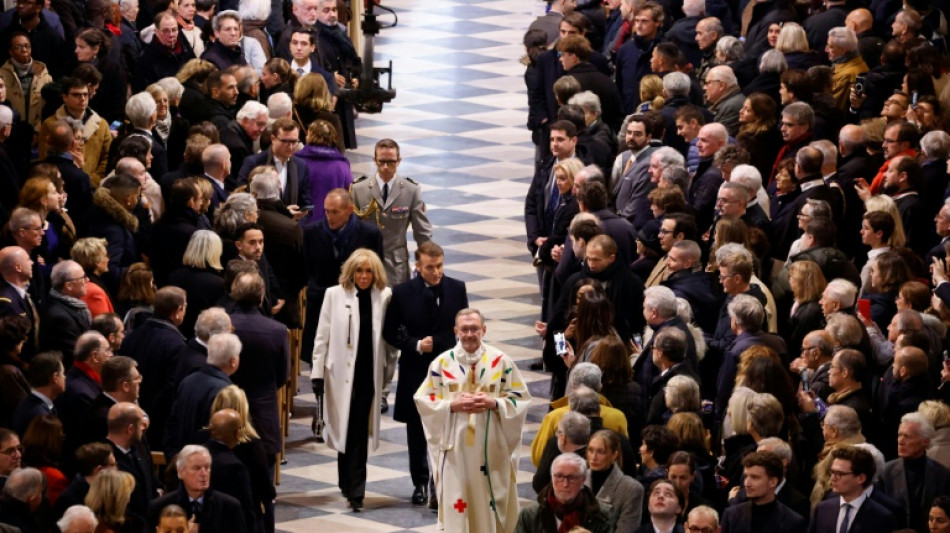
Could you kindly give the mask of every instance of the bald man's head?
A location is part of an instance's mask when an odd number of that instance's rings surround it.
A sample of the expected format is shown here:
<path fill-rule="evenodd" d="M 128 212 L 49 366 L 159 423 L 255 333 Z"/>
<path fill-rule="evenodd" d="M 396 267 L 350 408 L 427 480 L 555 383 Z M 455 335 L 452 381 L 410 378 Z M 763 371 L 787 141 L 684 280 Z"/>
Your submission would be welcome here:
<path fill-rule="evenodd" d="M 209 424 L 209 430 L 212 439 L 220 441 L 230 448 L 232 448 L 238 443 L 240 432 L 243 427 L 243 424 L 240 416 L 235 409 L 223 409 L 214 413 L 211 418 Z"/>
<path fill-rule="evenodd" d="M 873 14 L 867 9 L 862 8 L 851 11 L 846 17 L 845 26 L 851 29 L 856 33 L 860 33 L 871 29 L 873 25 Z"/>

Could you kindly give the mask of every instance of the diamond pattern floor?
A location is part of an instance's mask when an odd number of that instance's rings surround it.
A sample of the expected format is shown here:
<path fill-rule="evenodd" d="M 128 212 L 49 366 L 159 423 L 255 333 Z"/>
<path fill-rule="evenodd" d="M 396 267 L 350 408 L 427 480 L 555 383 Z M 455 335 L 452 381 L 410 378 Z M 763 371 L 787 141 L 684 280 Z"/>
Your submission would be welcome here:
<path fill-rule="evenodd" d="M 531 384 L 532 393 L 546 394 L 548 375 L 527 371 L 528 361 L 538 356 L 540 343 L 532 328 L 539 311 L 536 278 L 524 243 L 523 200 L 532 176 L 533 146 L 525 126 L 527 106 L 520 59 L 522 33 L 543 8 L 543 3 L 520 0 L 439 0 L 396 0 L 383 2 L 398 11 L 399 26 L 384 31 L 376 41 L 377 64 L 393 60 L 397 98 L 378 115 L 364 115 L 356 122 L 360 148 L 348 153 L 355 175 L 372 173 L 373 144 L 381 137 L 392 137 L 401 144 L 403 162 L 399 170 L 422 184 L 436 242 L 446 249 L 446 274 L 466 281 L 471 303 L 482 310 L 488 320 L 487 341 L 515 357 Z M 435 514 L 409 503 L 412 487 L 409 477 L 404 426 L 384 414 L 380 447 L 369 459 L 366 508 L 360 515 L 350 512 L 337 488 L 336 453 L 309 438 L 314 397 L 302 375 L 278 495 L 277 530 L 287 532 L 335 531 L 358 532 L 438 532 Z M 518 490 L 522 498 L 535 498 L 529 483 L 534 470 L 528 447 L 547 409 L 547 397 L 537 396 L 525 429 Z"/>

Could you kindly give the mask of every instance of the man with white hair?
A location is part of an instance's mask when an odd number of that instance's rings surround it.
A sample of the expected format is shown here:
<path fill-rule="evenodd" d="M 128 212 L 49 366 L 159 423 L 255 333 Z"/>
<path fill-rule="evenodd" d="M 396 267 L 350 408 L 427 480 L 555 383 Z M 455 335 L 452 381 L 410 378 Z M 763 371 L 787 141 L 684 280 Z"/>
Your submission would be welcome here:
<path fill-rule="evenodd" d="M 314 27 L 317 20 L 317 11 L 320 0 L 292 0 L 292 14 L 285 28 L 280 34 L 274 49 L 274 56 L 283 58 L 288 61 L 292 60 L 290 49 L 291 36 L 296 32 L 303 32 L 310 33 L 315 40 L 317 31 Z"/>
<path fill-rule="evenodd" d="M 661 111 L 665 124 L 665 131 L 662 144 L 673 148 L 685 155 L 689 147 L 689 143 L 682 136 L 678 135 L 675 118 L 676 111 L 680 108 L 691 103 L 690 99 L 691 81 L 688 75 L 681 72 L 672 72 L 663 77 L 663 95 L 666 101 Z M 678 23 L 685 19 L 681 19 Z"/>
<path fill-rule="evenodd" d="M 544 452 L 532 481 L 532 485 L 536 493 L 540 493 L 551 481 L 550 472 L 550 467 L 554 459 L 561 453 L 576 453 L 579 457 L 586 458 L 588 442 L 592 433 L 591 428 L 591 420 L 581 413 L 574 411 L 568 411 L 559 421 L 556 434 L 545 443 Z"/>
<path fill-rule="evenodd" d="M 239 179 L 239 172 L 245 159 L 258 150 L 260 136 L 268 126 L 269 113 L 268 108 L 259 102 L 249 100 L 237 113 L 236 120 L 230 122 L 220 130 L 220 140 L 228 149 L 231 161 L 231 172 L 226 182 L 226 188 L 230 191 L 244 184 Z"/>
<path fill-rule="evenodd" d="M 897 436 L 897 450 L 898 458 L 886 463 L 878 484 L 883 491 L 903 505 L 910 527 L 919 531 L 927 530 L 928 514 L 935 497 L 950 492 L 950 475 L 945 467 L 925 455 L 936 432 L 928 419 L 918 412 L 911 412 L 902 417 Z"/>
<path fill-rule="evenodd" d="M 0 523 L 14 527 L 16 531 L 35 533 L 42 531 L 33 514 L 40 506 L 44 498 L 44 475 L 38 470 L 34 468 L 21 468 L 12 472 L 3 489 L 3 496 L 0 500 Z"/>
<path fill-rule="evenodd" d="M 223 144 L 211 144 L 202 152 L 201 161 L 204 172 L 199 178 L 211 182 L 213 191 L 207 213 L 209 220 L 213 220 L 218 207 L 226 202 L 229 194 L 227 187 L 227 182 L 232 170 L 231 157 L 228 147 Z"/>
<path fill-rule="evenodd" d="M 849 103 L 850 90 L 857 76 L 868 72 L 869 68 L 858 51 L 858 38 L 853 30 L 842 25 L 829 30 L 827 34 L 827 42 L 824 49 L 834 69 L 832 93 L 837 107 L 842 110 L 847 110 Z M 825 12 L 820 14 L 825 16 L 829 13 L 833 13 L 841 17 L 845 17 L 844 0 L 834 1 L 826 0 L 826 4 L 834 4 L 835 9 L 831 7 Z"/>
<path fill-rule="evenodd" d="M 230 317 L 222 307 L 210 307 L 199 314 L 194 324 L 194 336 L 186 342 L 186 348 L 180 353 L 178 365 L 175 376 L 175 382 L 179 383 L 187 376 L 201 368 L 207 362 L 208 352 L 208 343 L 211 337 L 220 333 L 229 333 L 233 330 Z"/>
<path fill-rule="evenodd" d="M 292 118 L 293 108 L 293 104 L 290 95 L 283 91 L 279 91 L 269 96 L 266 103 L 269 111 L 269 117 L 273 122 L 280 118 Z"/>
<path fill-rule="evenodd" d="M 208 340 L 208 356 L 207 363 L 181 381 L 165 432 L 163 446 L 166 456 L 171 457 L 183 446 L 197 441 L 197 435 L 201 428 L 206 426 L 211 413 L 212 403 L 220 390 L 232 384 L 230 377 L 239 367 L 242 344 L 236 335 L 229 333 L 221 333 L 213 336 Z"/>
<path fill-rule="evenodd" d="M 719 523 L 719 515 L 717 511 L 711 507 L 703 505 L 692 509 L 689 513 L 684 527 L 685 531 L 707 533 L 720 533 L 721 529 Z"/>
<path fill-rule="evenodd" d="M 720 65 L 710 69 L 704 82 L 705 99 L 709 109 L 714 115 L 714 121 L 723 125 L 731 136 L 735 137 L 738 133 L 739 127 L 739 112 L 746 98 L 740 90 L 736 76 L 731 67 L 724 65 Z"/>
<path fill-rule="evenodd" d="M 83 505 L 73 505 L 67 509 L 60 520 L 55 523 L 61 533 L 94 533 L 98 525 L 98 521 L 91 509 Z"/>
<path fill-rule="evenodd" d="M 715 153 L 727 143 L 729 134 L 725 126 L 717 122 L 704 125 L 699 132 L 697 146 L 700 162 L 695 173 L 687 195 L 687 203 L 693 208 L 696 218 L 697 226 L 702 232 L 712 225 L 717 196 L 716 192 L 724 181 L 721 170 L 713 164 Z M 712 69 L 709 76 L 715 76 Z M 719 83 L 713 80 L 713 84 Z"/>
<path fill-rule="evenodd" d="M 554 459 L 551 465 L 551 484 L 539 491 L 537 501 L 529 503 L 519 514 L 516 531 L 539 531 L 546 530 L 545 524 L 556 524 L 567 508 L 577 509 L 577 524 L 585 529 L 594 533 L 608 532 L 613 530 L 610 510 L 607 505 L 598 501 L 595 495 L 585 483 L 588 476 L 588 467 L 585 460 L 573 453 L 564 453 Z"/>
<path fill-rule="evenodd" d="M 211 478 L 212 457 L 206 447 L 198 445 L 187 445 L 179 453 L 175 464 L 180 482 L 178 489 L 150 502 L 147 519 L 149 530 L 155 530 L 159 522 L 161 512 L 167 505 L 174 504 L 185 510 L 188 520 L 204 530 L 228 531 L 238 533 L 244 533 L 255 530 L 252 524 L 250 528 L 245 524 L 244 513 L 238 500 L 222 492 L 213 491 L 210 484 Z"/>
<path fill-rule="evenodd" d="M 697 70 L 697 78 L 700 82 L 704 81 L 707 73 L 716 63 L 715 52 L 719 39 L 726 34 L 723 24 L 719 18 L 713 16 L 701 19 L 697 24 L 695 30 L 695 39 L 701 54 L 701 61 L 699 65 L 694 65 Z"/>
<path fill-rule="evenodd" d="M 735 167 L 730 174 L 729 181 L 744 186 L 747 192 L 746 216 L 753 225 L 758 227 L 768 222 L 769 218 L 769 197 L 762 185 L 762 180 L 761 175 L 758 169 L 752 165 L 742 164 Z"/>
<path fill-rule="evenodd" d="M 605 123 L 603 119 L 603 113 L 600 97 L 592 91 L 586 90 L 576 94 L 569 99 L 568 104 L 577 105 L 583 110 L 587 129 L 587 134 L 591 137 L 610 148 L 611 157 L 616 157 L 617 145 L 616 136 L 610 126 Z M 577 180 L 581 173 L 575 174 L 575 188 L 577 185 Z M 613 110 L 619 114 L 619 109 Z M 601 176 L 604 171 L 600 170 Z"/>
<path fill-rule="evenodd" d="M 51 274 L 51 289 L 49 295 L 42 303 L 40 309 L 41 334 L 40 339 L 40 351 L 57 350 L 64 354 L 64 366 L 69 367 L 72 363 L 72 355 L 78 338 L 91 327 L 91 313 L 82 298 L 86 295 L 88 279 L 82 267 L 73 260 L 65 260 L 54 265 Z"/>
<path fill-rule="evenodd" d="M 925 264 L 932 265 L 934 257 L 942 259 L 945 257 L 945 244 L 950 241 L 950 199 L 946 199 L 934 219 L 936 233 L 941 240 L 930 250 L 925 258 Z"/>
<path fill-rule="evenodd" d="M 167 151 L 163 144 L 152 132 L 156 122 L 156 112 L 157 106 L 153 97 L 147 92 L 141 92 L 130 97 L 125 106 L 125 114 L 134 129 L 134 134 L 139 134 L 151 142 L 152 162 L 149 171 L 156 176 L 163 176 L 168 172 Z"/>
<path fill-rule="evenodd" d="M 653 347 L 658 334 L 666 328 L 674 328 L 679 330 L 685 335 L 686 349 L 685 359 L 692 362 L 697 361 L 697 356 L 695 342 L 687 324 L 680 318 L 677 312 L 677 297 L 673 291 L 667 287 L 661 286 L 646 288 L 643 301 L 643 315 L 647 324 L 653 329 L 654 334 L 651 338 L 642 348 L 633 366 L 635 377 L 640 386 L 640 396 L 642 405 L 646 405 L 653 379 L 658 376 L 660 372 L 654 362 Z"/>

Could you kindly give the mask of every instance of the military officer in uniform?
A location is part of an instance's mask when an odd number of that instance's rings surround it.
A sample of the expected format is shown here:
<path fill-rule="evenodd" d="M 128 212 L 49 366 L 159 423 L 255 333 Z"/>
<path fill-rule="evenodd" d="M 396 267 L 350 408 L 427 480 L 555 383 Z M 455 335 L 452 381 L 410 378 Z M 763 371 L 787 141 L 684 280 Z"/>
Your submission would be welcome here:
<path fill-rule="evenodd" d="M 378 170 L 373 177 L 363 177 L 352 184 L 350 191 L 357 215 L 379 227 L 383 237 L 384 263 L 389 286 L 393 287 L 408 280 L 410 276 L 409 252 L 407 242 L 407 229 L 412 224 L 413 237 L 417 246 L 432 239 L 432 228 L 425 211 L 425 205 L 421 197 L 421 186 L 409 177 L 395 175 L 401 160 L 398 143 L 389 138 L 378 141 L 375 147 L 374 160 Z M 382 412 L 388 412 L 387 397 L 398 357 L 398 350 L 390 349 L 387 355 L 386 374 L 383 381 Z"/>
<path fill-rule="evenodd" d="M 383 236 L 384 263 L 390 287 L 408 280 L 410 275 L 410 266 L 407 242 L 407 230 L 411 222 L 414 239 L 417 245 L 432 239 L 432 227 L 426 215 L 419 184 L 408 177 L 395 175 L 401 160 L 398 145 L 393 139 L 383 139 L 376 143 L 374 161 L 378 169 L 374 177 L 363 177 L 353 184 L 350 191 L 358 215 L 379 227 Z"/>

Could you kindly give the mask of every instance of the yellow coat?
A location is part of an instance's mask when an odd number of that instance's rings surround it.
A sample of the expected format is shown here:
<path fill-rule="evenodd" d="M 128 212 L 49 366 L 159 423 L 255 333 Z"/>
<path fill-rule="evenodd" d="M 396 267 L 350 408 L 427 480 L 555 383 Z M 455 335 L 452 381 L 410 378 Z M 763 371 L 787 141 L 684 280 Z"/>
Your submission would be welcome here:
<path fill-rule="evenodd" d="M 100 182 L 105 176 L 105 171 L 108 160 L 110 148 L 113 138 L 106 120 L 90 109 L 84 123 L 83 133 L 85 140 L 83 151 L 84 163 L 82 170 L 88 174 L 93 187 L 98 187 Z M 49 145 L 48 135 L 55 121 L 67 117 L 65 106 L 61 106 L 52 116 L 43 121 L 40 127 L 38 144 L 40 160 L 46 158 Z"/>
<path fill-rule="evenodd" d="M 833 88 L 832 92 L 835 100 L 836 106 L 840 109 L 846 110 L 849 105 L 849 101 L 850 89 L 858 75 L 865 73 L 870 70 L 860 55 L 858 54 L 853 58 L 844 62 L 834 64 L 833 81 Z"/>
<path fill-rule="evenodd" d="M 546 444 L 550 437 L 554 436 L 558 425 L 563 416 L 569 409 L 567 396 L 549 403 L 553 410 L 543 417 L 540 430 L 538 430 L 531 447 L 533 465 L 538 466 Z M 612 407 L 608 399 L 602 395 L 598 394 L 601 407 L 600 414 L 603 421 L 603 428 L 613 430 L 624 436 L 628 436 L 627 419 L 621 410 Z"/>
<path fill-rule="evenodd" d="M 41 90 L 45 85 L 53 81 L 45 65 L 41 62 L 34 60 L 32 64 L 33 78 L 30 87 L 30 95 L 24 95 L 20 80 L 10 60 L 9 60 L 0 67 L 0 77 L 4 81 L 11 106 L 20 114 L 22 120 L 28 122 L 35 130 L 39 128 L 41 120 L 41 113 L 44 103 Z M 29 115 L 26 114 L 26 107 L 27 97 L 29 102 Z"/>

